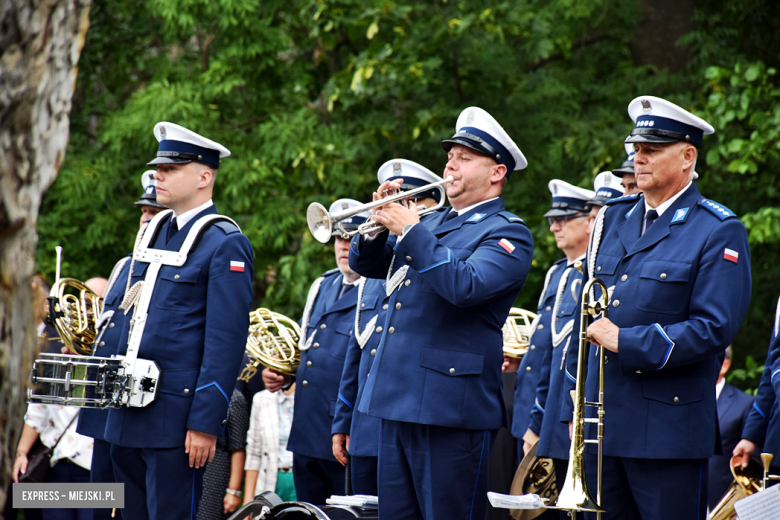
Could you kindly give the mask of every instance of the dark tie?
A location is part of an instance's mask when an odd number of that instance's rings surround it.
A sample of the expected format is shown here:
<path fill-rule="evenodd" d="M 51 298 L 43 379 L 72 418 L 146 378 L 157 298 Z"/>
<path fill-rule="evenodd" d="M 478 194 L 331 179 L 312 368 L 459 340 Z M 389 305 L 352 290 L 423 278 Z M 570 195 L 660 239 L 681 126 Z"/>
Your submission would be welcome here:
<path fill-rule="evenodd" d="M 445 217 L 442 223 L 445 223 L 457 217 L 458 216 L 458 212 L 451 208 Z"/>
<path fill-rule="evenodd" d="M 648 210 L 645 216 L 645 228 L 644 232 L 646 232 L 649 228 L 656 220 L 659 216 L 656 210 L 650 209 L 652 210 Z"/>
<path fill-rule="evenodd" d="M 166 243 L 170 242 L 172 238 L 178 230 L 178 226 L 175 217 L 171 217 L 171 218 L 167 232 Z"/>
<path fill-rule="evenodd" d="M 339 299 L 356 286 L 352 285 L 354 284 L 350 284 L 344 283 L 342 282 L 341 288 L 338 296 L 337 300 Z"/>

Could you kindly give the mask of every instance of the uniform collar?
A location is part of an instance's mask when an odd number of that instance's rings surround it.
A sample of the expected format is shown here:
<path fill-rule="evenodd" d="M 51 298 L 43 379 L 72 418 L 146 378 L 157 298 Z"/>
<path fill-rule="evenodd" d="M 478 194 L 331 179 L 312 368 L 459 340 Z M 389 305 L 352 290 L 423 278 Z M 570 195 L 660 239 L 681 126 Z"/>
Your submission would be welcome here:
<path fill-rule="evenodd" d="M 450 210 L 453 211 L 459 215 L 462 215 L 472 210 L 481 205 L 497 199 L 500 197 L 494 197 L 489 199 L 488 199 L 478 202 L 460 210 L 456 210 L 452 209 Z"/>
<path fill-rule="evenodd" d="M 569 259 L 565 259 L 567 262 L 567 268 L 571 267 L 578 261 L 583 261 L 583 264 L 586 256 L 586 254 L 585 253 L 584 253 L 573 261 L 569 263 L 568 260 Z"/>
<path fill-rule="evenodd" d="M 720 382 L 716 384 L 716 400 L 718 399 L 725 385 L 726 381 L 725 377 L 723 377 Z"/>
<path fill-rule="evenodd" d="M 648 203 L 646 198 L 644 198 L 645 214 L 646 214 L 648 210 L 653 209 L 657 212 L 659 217 L 690 187 L 693 181 L 689 181 L 684 188 L 679 191 L 669 199 L 661 204 L 656 208 L 651 208 Z"/>
<path fill-rule="evenodd" d="M 211 198 L 207 202 L 193 209 L 189 210 L 185 212 L 180 215 L 175 215 L 175 211 L 174 214 L 176 219 L 176 223 L 179 230 L 183 228 L 189 221 L 199 213 L 204 210 L 214 205 L 214 204 Z"/>

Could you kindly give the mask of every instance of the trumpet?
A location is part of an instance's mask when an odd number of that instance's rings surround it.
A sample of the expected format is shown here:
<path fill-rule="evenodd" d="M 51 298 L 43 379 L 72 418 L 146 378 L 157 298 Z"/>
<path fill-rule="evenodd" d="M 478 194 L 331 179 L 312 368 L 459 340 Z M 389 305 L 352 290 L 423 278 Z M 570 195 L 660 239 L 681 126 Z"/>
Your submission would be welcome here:
<path fill-rule="evenodd" d="M 71 278 L 60 278 L 60 271 L 62 247 L 57 246 L 56 280 L 51 289 L 49 297 L 49 313 L 47 321 L 54 326 L 59 334 L 60 339 L 73 354 L 84 355 L 88 356 L 92 355 L 93 345 L 97 336 L 96 323 L 103 307 L 103 299 L 94 292 L 81 281 Z M 69 287 L 78 292 L 78 296 L 71 293 L 66 293 Z"/>
<path fill-rule="evenodd" d="M 506 321 L 502 328 L 503 338 L 503 352 L 505 356 L 520 359 L 526 354 L 530 343 L 530 337 L 533 331 L 531 325 L 537 315 L 524 309 L 513 307 L 510 311 Z"/>
<path fill-rule="evenodd" d="M 411 198 L 418 194 L 437 188 L 442 194 L 441 200 L 430 208 L 417 209 L 420 217 L 436 211 L 444 205 L 446 199 L 444 185 L 455 181 L 451 175 L 440 181 L 406 191 L 395 193 L 379 200 L 357 206 L 337 212 L 329 213 L 324 206 L 318 203 L 311 203 L 307 210 L 307 221 L 309 229 L 315 239 L 322 243 L 327 243 L 331 236 L 333 226 L 338 225 L 340 231 L 347 236 L 353 236 L 358 233 L 362 235 L 382 230 L 385 227 L 372 221 L 365 222 L 354 231 L 347 231 L 343 228 L 342 221 L 366 211 L 370 211 L 383 205 Z"/>
<path fill-rule="evenodd" d="M 256 360 L 246 367 L 239 378 L 248 381 L 257 371 L 257 366 L 260 364 L 286 374 L 295 374 L 300 363 L 300 354 L 297 346 L 302 331 L 296 322 L 285 316 L 265 308 L 260 308 L 250 313 L 250 324 L 246 347 L 246 352 Z"/>

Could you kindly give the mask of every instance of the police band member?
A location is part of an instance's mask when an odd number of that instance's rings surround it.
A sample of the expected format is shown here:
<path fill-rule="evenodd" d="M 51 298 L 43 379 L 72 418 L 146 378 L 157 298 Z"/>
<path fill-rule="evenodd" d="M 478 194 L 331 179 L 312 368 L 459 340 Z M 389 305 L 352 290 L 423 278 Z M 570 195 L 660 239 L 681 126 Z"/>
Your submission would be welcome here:
<path fill-rule="evenodd" d="M 380 427 L 380 419 L 361 412 L 355 408 L 362 396 L 367 378 L 373 365 L 380 339 L 381 324 L 385 321 L 389 308 L 388 303 L 378 307 L 377 302 L 386 299 L 386 280 L 362 278 L 358 290 L 358 300 L 354 332 L 350 339 L 341 378 L 332 429 L 333 456 L 348 468 L 354 494 L 378 495 L 377 473 Z M 378 171 L 378 182 L 382 184 L 388 181 L 403 180 L 400 191 L 406 191 L 440 181 L 441 177 L 415 162 L 403 159 L 394 159 L 383 164 Z M 410 202 L 410 206 L 432 208 L 441 201 L 441 193 L 437 188 L 417 195 Z M 345 453 L 349 453 L 348 460 Z"/>
<path fill-rule="evenodd" d="M 780 338 L 780 300 L 778 300 L 774 324 L 764 369 L 753 405 L 742 433 L 742 438 L 733 451 L 733 455 L 738 455 L 742 457 L 742 466 L 746 467 L 751 456 L 755 454 L 757 446 L 762 446 L 762 453 L 770 453 L 774 455 L 770 473 L 780 474 Z"/>
<path fill-rule="evenodd" d="M 160 256 L 162 263 L 132 260 L 128 279 L 116 281 L 127 288 L 120 309 L 132 319 L 122 321 L 122 333 L 117 335 L 119 355 L 136 348 L 139 358 L 155 361 L 161 370 L 156 399 L 146 407 L 110 409 L 105 431 L 117 480 L 125 485 L 125 519 L 194 518 L 202 489 L 203 466 L 213 458 L 217 438 L 223 435 L 229 397 L 233 390 L 245 346 L 252 297 L 253 253 L 249 241 L 232 221 L 219 215 L 211 199 L 221 159 L 231 154 L 225 147 L 176 124 L 160 122 L 153 129 L 159 144 L 157 157 L 148 164 L 157 167 L 156 180 L 157 201 L 173 211 L 160 212 L 140 233 L 135 252 L 140 254 L 150 249 L 181 254 Z M 183 265 L 176 265 L 169 259 L 184 256 Z M 199 241 L 194 239 L 200 227 Z"/>
<path fill-rule="evenodd" d="M 620 183 L 626 196 L 640 191 L 637 186 L 634 171 L 634 159 L 635 153 L 632 143 L 625 143 L 625 148 L 628 155 L 625 161 L 617 168 L 612 170 L 613 174 L 621 179 Z"/>
<path fill-rule="evenodd" d="M 623 183 L 628 179 L 622 179 L 611 172 L 607 171 L 598 174 L 594 180 L 594 186 L 595 196 L 588 201 L 588 206 L 590 210 L 589 214 L 591 218 L 589 223 L 588 234 L 590 234 L 597 215 L 599 211 L 607 201 L 624 195 L 625 188 L 626 184 L 630 185 L 630 182 Z"/>
<path fill-rule="evenodd" d="M 357 287 L 360 276 L 350 269 L 348 262 L 349 236 L 343 235 L 337 228 L 332 231 L 335 238 L 335 255 L 337 267 L 325 273 L 313 283 L 310 289 L 301 325 L 302 330 L 300 367 L 296 375 L 295 407 L 287 449 L 293 453 L 293 474 L 298 500 L 315 504 L 325 504 L 325 500 L 335 494 L 343 494 L 345 487 L 345 468 L 333 457 L 331 427 L 338 397 L 339 384 L 349 341 L 354 334 L 355 314 L 358 295 Z M 263 379 L 269 391 L 276 391 L 283 386 L 290 384 L 290 378 L 266 367 L 263 371 Z M 370 214 L 366 212 L 341 222 L 346 231 L 355 231 Z M 361 205 L 358 201 L 350 199 L 340 199 L 331 204 L 329 212 L 340 211 Z"/>
<path fill-rule="evenodd" d="M 396 204 L 383 205 L 372 218 L 389 229 L 370 238 L 354 237 L 350 251 L 350 266 L 361 275 L 388 281 L 381 305 L 389 307 L 383 323 L 378 323 L 374 333 L 380 335 L 376 356 L 358 407 L 359 411 L 382 419 L 379 458 L 379 515 L 384 518 L 481 518 L 486 510 L 488 461 L 495 434 L 507 422 L 501 384 L 502 328 L 512 303 L 522 287 L 532 261 L 532 236 L 521 219 L 504 210 L 501 193 L 511 171 L 526 168 L 526 159 L 502 127 L 486 111 L 472 106 L 463 111 L 457 121 L 457 133 L 441 145 L 449 153 L 444 175 L 455 178 L 446 191 L 452 207 L 419 220 L 416 210 Z M 378 200 L 386 189 L 400 187 L 400 181 L 383 182 L 373 197 Z M 390 232 L 399 236 L 396 242 L 389 239 Z"/>
<path fill-rule="evenodd" d="M 109 358 L 117 353 L 123 333 L 131 317 L 118 308 L 125 294 L 126 282 L 129 272 L 131 256 L 126 256 L 118 261 L 113 268 L 103 295 L 104 301 L 103 311 L 97 323 L 98 334 L 92 350 L 92 356 Z M 76 432 L 94 439 L 90 478 L 92 483 L 112 483 L 116 482 L 110 456 L 110 445 L 105 439 L 105 426 L 109 411 L 89 408 L 81 408 Z M 155 182 L 154 178 L 155 170 L 150 170 L 142 174 L 141 183 L 144 191 L 139 200 L 132 205 L 141 209 L 140 226 L 166 208 L 156 202 Z M 108 509 L 95 509 L 93 513 L 96 520 L 111 518 L 112 511 Z M 121 519 L 122 510 L 116 512 Z"/>
<path fill-rule="evenodd" d="M 633 100 L 627 108 L 635 126 L 627 140 L 635 146 L 634 166 L 637 184 L 644 196 L 635 194 L 609 201 L 597 217 L 588 251 L 587 276 L 602 278 L 611 293 L 608 317 L 596 320 L 586 329 L 591 343 L 606 348 L 604 452 L 602 496 L 603 518 L 682 519 L 705 518 L 707 507 L 707 460 L 714 452 L 717 439 L 715 384 L 722 354 L 742 323 L 750 298 L 750 254 L 745 228 L 729 209 L 702 196 L 692 181 L 702 137 L 714 131 L 708 123 L 666 100 L 644 95 Z M 589 362 L 585 398 L 597 400 L 597 363 Z M 589 485 L 595 490 L 596 453 L 587 448 L 586 465 Z M 595 426 L 586 424 L 586 437 L 595 439 Z M 596 348 L 592 347 L 588 359 L 595 360 Z M 595 416 L 592 408 L 586 406 L 586 416 Z"/>
<path fill-rule="evenodd" d="M 157 203 L 156 182 L 155 176 L 157 170 L 147 170 L 142 176 L 142 180 L 143 192 L 139 200 L 132 205 L 141 210 L 140 225 L 148 221 L 158 213 L 167 208 L 158 202 Z"/>

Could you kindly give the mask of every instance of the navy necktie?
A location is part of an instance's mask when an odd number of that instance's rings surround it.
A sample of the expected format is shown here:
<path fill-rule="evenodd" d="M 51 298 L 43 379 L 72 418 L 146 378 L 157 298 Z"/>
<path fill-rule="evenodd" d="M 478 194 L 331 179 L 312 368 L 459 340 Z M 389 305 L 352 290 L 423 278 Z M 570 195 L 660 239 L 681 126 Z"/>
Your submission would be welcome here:
<path fill-rule="evenodd" d="M 442 223 L 445 223 L 457 217 L 458 216 L 458 212 L 454 209 L 450 209 L 450 210 L 445 217 Z"/>
<path fill-rule="evenodd" d="M 642 233 L 646 232 L 659 216 L 656 210 L 651 209 L 649 210 L 648 210 L 645 216 L 645 225 L 644 232 Z"/>
<path fill-rule="evenodd" d="M 338 300 L 348 292 L 355 287 L 353 284 L 349 284 L 345 283 L 342 282 L 341 288 L 337 299 Z"/>
<path fill-rule="evenodd" d="M 176 221 L 176 217 L 171 217 L 168 228 L 167 232 L 166 243 L 170 242 L 172 238 L 178 230 L 178 226 Z"/>

